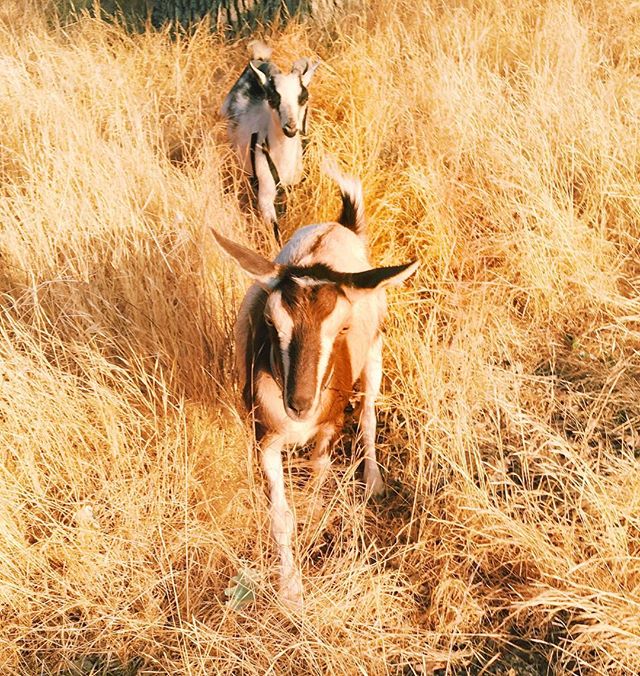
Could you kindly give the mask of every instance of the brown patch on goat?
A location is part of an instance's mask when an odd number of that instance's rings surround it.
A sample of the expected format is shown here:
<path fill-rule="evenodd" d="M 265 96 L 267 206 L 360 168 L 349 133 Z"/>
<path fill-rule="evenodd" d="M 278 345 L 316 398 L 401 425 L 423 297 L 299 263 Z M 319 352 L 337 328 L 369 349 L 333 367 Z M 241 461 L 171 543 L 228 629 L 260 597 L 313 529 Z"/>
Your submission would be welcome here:
<path fill-rule="evenodd" d="M 340 291 L 336 285 L 323 283 L 307 285 L 303 282 L 298 282 L 295 277 L 286 276 L 278 286 L 284 307 L 292 319 L 294 327 L 288 349 L 289 355 L 289 371 L 287 381 L 287 403 L 293 410 L 304 410 L 311 406 L 315 398 L 317 387 L 317 366 L 321 356 L 321 324 L 334 310 Z"/>
<path fill-rule="evenodd" d="M 336 427 L 336 438 L 340 435 L 344 424 L 344 412 L 349 402 L 353 387 L 353 376 L 347 342 L 344 335 L 339 335 L 335 341 L 327 369 L 327 373 L 333 372 L 330 382 L 326 383 L 327 389 L 327 395 L 324 401 L 320 419 L 322 423 L 331 421 Z"/>

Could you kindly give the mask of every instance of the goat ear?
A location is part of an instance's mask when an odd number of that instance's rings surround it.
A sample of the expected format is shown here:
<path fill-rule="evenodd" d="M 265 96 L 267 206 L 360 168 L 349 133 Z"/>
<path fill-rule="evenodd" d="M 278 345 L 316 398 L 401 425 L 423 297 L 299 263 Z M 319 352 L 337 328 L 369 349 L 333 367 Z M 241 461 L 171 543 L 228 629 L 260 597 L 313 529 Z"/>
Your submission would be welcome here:
<path fill-rule="evenodd" d="M 263 88 L 266 88 L 268 82 L 267 77 L 259 68 L 254 65 L 253 61 L 250 61 L 249 64 L 250 67 L 259 82 Z"/>
<path fill-rule="evenodd" d="M 320 62 L 316 62 L 312 63 L 308 58 L 302 58 L 294 62 L 291 73 L 295 72 L 299 74 L 302 82 L 305 87 L 308 86 L 313 76 L 315 71 L 320 64 Z"/>
<path fill-rule="evenodd" d="M 278 266 L 268 260 L 256 252 L 234 242 L 221 235 L 215 230 L 211 228 L 213 234 L 217 242 L 225 252 L 235 259 L 242 269 L 254 279 L 262 286 L 268 286 L 278 274 Z"/>
<path fill-rule="evenodd" d="M 376 268 L 357 273 L 350 274 L 345 281 L 344 290 L 348 295 L 360 292 L 371 291 L 375 289 L 383 289 L 390 286 L 397 286 L 401 284 L 413 274 L 417 269 L 419 265 L 419 261 L 415 261 L 402 265 Z"/>

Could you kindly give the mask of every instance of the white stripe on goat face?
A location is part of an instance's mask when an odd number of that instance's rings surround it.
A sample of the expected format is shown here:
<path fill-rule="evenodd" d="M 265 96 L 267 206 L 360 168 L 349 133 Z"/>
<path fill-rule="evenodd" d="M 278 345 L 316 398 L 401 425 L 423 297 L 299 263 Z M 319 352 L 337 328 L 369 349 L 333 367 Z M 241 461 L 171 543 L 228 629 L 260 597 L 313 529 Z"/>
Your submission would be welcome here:
<path fill-rule="evenodd" d="M 282 288 L 271 293 L 267 303 L 266 314 L 278 335 L 283 379 L 282 386 L 283 402 L 287 413 L 292 419 L 299 420 L 309 418 L 318 408 L 323 382 L 326 376 L 336 337 L 343 327 L 350 313 L 351 304 L 335 284 L 312 279 L 289 277 L 281 282 Z"/>
<path fill-rule="evenodd" d="M 272 79 L 274 88 L 279 96 L 280 100 L 277 111 L 283 131 L 287 136 L 293 137 L 296 133 L 302 129 L 305 111 L 307 104 L 308 92 L 302 83 L 300 75 L 295 72 L 287 74 L 281 73 L 274 75 Z"/>
<path fill-rule="evenodd" d="M 276 290 L 271 293 L 268 300 L 266 316 L 273 327 L 278 337 L 283 370 L 283 399 L 286 403 L 286 385 L 290 368 L 289 351 L 289 347 L 292 338 L 294 325 L 292 318 L 284 307 L 280 291 Z"/>

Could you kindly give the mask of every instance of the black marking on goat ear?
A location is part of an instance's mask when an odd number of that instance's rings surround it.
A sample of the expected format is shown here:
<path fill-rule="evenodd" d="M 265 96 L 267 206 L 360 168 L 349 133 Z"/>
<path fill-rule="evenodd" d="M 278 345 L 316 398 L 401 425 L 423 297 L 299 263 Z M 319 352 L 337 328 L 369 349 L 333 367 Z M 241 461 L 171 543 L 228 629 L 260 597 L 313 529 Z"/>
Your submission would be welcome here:
<path fill-rule="evenodd" d="M 307 59 L 307 66 L 301 76 L 301 80 L 304 86 L 308 86 L 316 70 L 320 63 L 321 62 L 309 62 Z"/>
<path fill-rule="evenodd" d="M 306 135 L 307 133 L 307 124 L 308 108 L 306 108 L 304 113 L 302 125 L 302 135 Z"/>
<path fill-rule="evenodd" d="M 355 273 L 346 274 L 345 285 L 359 290 L 374 289 L 383 286 L 401 283 L 417 269 L 417 261 L 413 261 L 409 263 L 395 266 L 381 267 Z"/>
<path fill-rule="evenodd" d="M 378 287 L 402 283 L 408 277 L 418 268 L 417 260 L 403 265 L 375 268 L 355 273 L 339 272 L 324 264 L 317 264 L 310 266 L 289 266 L 283 269 L 281 278 L 282 282 L 290 278 L 310 278 L 315 280 L 328 282 L 343 287 L 345 291 L 349 289 L 362 290 L 370 290 Z"/>
<path fill-rule="evenodd" d="M 319 263 L 312 266 L 288 266 L 285 270 L 285 277 L 292 278 L 302 278 L 306 277 L 320 281 L 326 281 L 338 284 L 343 282 L 344 274 L 336 271 L 324 264 Z"/>
<path fill-rule="evenodd" d="M 255 79 L 263 88 L 267 86 L 268 81 L 267 76 L 260 67 L 255 65 L 254 61 L 249 61 L 249 69 L 253 72 Z"/>

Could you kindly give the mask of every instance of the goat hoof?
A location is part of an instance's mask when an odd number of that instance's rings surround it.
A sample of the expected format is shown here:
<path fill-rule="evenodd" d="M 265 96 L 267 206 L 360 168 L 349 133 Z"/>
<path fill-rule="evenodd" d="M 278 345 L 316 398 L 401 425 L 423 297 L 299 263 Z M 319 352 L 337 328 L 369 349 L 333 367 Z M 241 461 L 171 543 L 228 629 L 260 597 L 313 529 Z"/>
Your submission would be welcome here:
<path fill-rule="evenodd" d="M 367 497 L 380 497 L 384 496 L 386 489 L 385 483 L 378 471 L 367 474 L 365 471 L 366 491 Z"/>
<path fill-rule="evenodd" d="M 293 610 L 300 610 L 303 606 L 301 577 L 299 572 L 293 571 L 286 577 L 283 575 L 280 582 L 279 597 L 285 606 Z"/>

